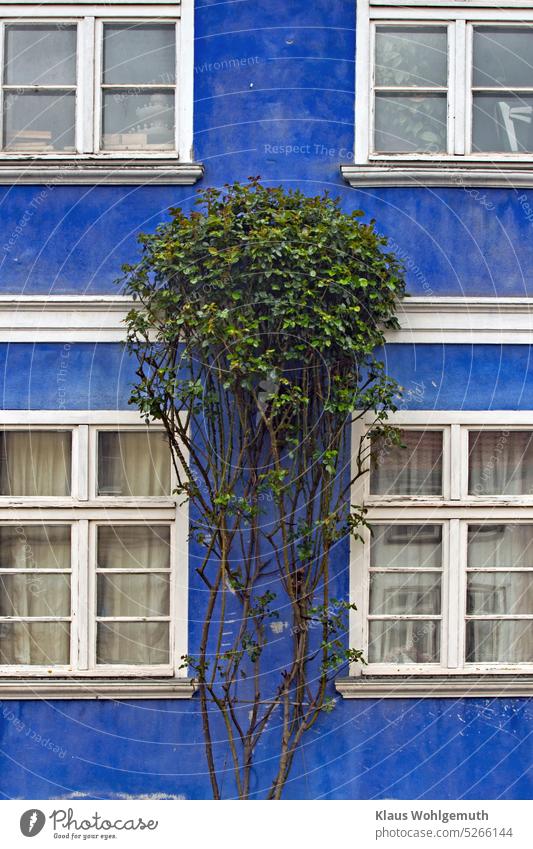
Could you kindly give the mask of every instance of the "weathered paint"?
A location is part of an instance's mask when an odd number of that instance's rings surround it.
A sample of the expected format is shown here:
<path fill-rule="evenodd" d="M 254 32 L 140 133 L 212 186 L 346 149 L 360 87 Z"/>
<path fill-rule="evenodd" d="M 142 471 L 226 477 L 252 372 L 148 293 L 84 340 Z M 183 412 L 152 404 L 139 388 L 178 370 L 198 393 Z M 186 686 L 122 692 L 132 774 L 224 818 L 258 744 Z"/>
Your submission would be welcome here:
<path fill-rule="evenodd" d="M 340 180 L 339 164 L 349 161 L 353 143 L 355 8 L 354 0 L 304 0 L 225 3 L 197 1 L 195 154 L 206 166 L 205 186 L 258 175 L 274 184 L 297 185 L 310 194 L 328 188 L 348 210 L 361 207 L 393 241 L 393 247 L 405 262 L 412 294 L 531 295 L 533 192 L 408 189 L 353 191 Z M 285 795 L 298 798 L 531 798 L 531 705 L 527 699 L 387 700 L 341 701 L 335 711 L 320 722 L 304 743 Z M 0 793 L 14 798 L 209 797 L 197 701 L 117 702 L 0 702 Z M 195 188 L 84 186 L 55 185 L 47 187 L 15 186 L 0 189 L 0 291 L 31 293 L 115 293 L 121 263 L 135 257 L 137 231 L 154 229 L 171 205 L 192 206 Z M 533 409 L 533 387 L 527 346 L 395 345 L 384 350 L 389 371 L 406 387 L 406 406 L 427 409 Z M 120 345 L 65 344 L 0 345 L 3 409 L 125 409 L 133 368 Z M 275 750 L 267 735 L 259 753 L 253 792 L 261 793 L 272 770 Z M 197 645 L 199 587 L 191 571 L 189 647 Z M 348 550 L 345 541 L 336 551 L 337 592 L 347 593 Z"/>

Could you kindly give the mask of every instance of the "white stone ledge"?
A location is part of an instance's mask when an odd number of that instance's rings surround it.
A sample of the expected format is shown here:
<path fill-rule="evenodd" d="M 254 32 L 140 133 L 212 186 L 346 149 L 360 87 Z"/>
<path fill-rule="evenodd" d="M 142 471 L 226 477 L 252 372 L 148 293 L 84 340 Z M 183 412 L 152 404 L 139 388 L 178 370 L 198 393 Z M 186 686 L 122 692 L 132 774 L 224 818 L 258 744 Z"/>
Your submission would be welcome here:
<path fill-rule="evenodd" d="M 531 697 L 533 693 L 533 675 L 516 676 L 482 676 L 476 675 L 460 677 L 456 675 L 452 677 L 440 676 L 429 677 L 371 676 L 339 678 L 335 683 L 336 690 L 345 699 L 435 698 L 461 698 L 470 697 L 474 698 L 493 697 Z"/>
<path fill-rule="evenodd" d="M 0 680 L 0 700 L 59 699 L 111 699 L 116 700 L 139 699 L 190 699 L 194 695 L 195 689 L 191 679 L 126 679 L 116 680 L 94 679 L 77 679 L 45 680 L 28 678 L 24 679 Z"/>
<path fill-rule="evenodd" d="M 400 329 L 387 332 L 386 337 L 388 343 L 515 344 L 533 344 L 533 298 L 461 297 L 406 297 L 398 306 L 397 315 Z M 0 342 L 120 342 L 126 339 L 125 316 L 136 302 L 123 296 L 79 295 L 5 295 L 0 295 Z"/>
<path fill-rule="evenodd" d="M 83 159 L 52 163 L 41 160 L 10 160 L 0 159 L 0 184 L 18 185 L 23 184 L 44 184 L 48 187 L 57 187 L 63 185 L 149 185 L 157 184 L 174 185 L 192 185 L 202 178 L 204 171 L 203 165 L 196 163 L 185 163 L 151 158 L 144 160 L 135 159 L 123 160 L 93 160 Z"/>
<path fill-rule="evenodd" d="M 340 169 L 343 177 L 352 187 L 359 188 L 388 187 L 445 187 L 468 188 L 533 188 L 533 162 L 456 163 L 411 161 L 381 161 L 358 165 L 342 165 Z"/>

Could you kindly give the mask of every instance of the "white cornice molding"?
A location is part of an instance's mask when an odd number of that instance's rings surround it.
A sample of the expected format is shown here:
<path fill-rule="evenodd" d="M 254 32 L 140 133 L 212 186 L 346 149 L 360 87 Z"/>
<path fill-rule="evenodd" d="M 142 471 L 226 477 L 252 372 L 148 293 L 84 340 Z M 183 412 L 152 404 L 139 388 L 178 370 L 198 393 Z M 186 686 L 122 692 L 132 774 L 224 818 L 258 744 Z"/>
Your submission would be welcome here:
<path fill-rule="evenodd" d="M 529 697 L 533 696 L 533 676 L 525 675 L 521 677 L 516 675 L 475 676 L 439 676 L 424 678 L 392 676 L 356 677 L 340 678 L 335 681 L 336 690 L 344 699 L 432 698 Z"/>
<path fill-rule="evenodd" d="M 458 163 L 406 161 L 380 161 L 375 163 L 342 165 L 340 169 L 344 179 L 354 188 L 395 187 L 445 187 L 468 188 L 533 188 L 533 161 L 525 162 Z"/>
<path fill-rule="evenodd" d="M 388 343 L 511 344 L 533 344 L 533 298 L 516 298 L 406 297 L 398 306 L 397 314 L 400 328 L 386 333 Z M 125 316 L 136 302 L 123 296 L 85 295 L 0 295 L 0 342 L 120 342 L 126 339 Z"/>
<path fill-rule="evenodd" d="M 26 678 L 18 679 L 0 680 L 0 700 L 57 699 L 110 699 L 114 700 L 145 699 L 191 699 L 196 689 L 191 679 L 183 678 L 166 679 L 161 680 L 139 679 L 134 680 L 76 679 L 47 680 Z"/>
<path fill-rule="evenodd" d="M 64 185 L 150 185 L 156 184 L 175 185 L 193 185 L 204 176 L 204 167 L 198 163 L 180 163 L 176 161 L 159 161 L 153 158 L 142 160 L 126 160 L 122 161 L 87 159 L 71 159 L 64 163 L 47 163 L 42 159 L 35 161 L 0 159 L 0 185 L 17 185 L 22 184 L 39 185 L 44 184 L 48 187 L 53 188 Z"/>

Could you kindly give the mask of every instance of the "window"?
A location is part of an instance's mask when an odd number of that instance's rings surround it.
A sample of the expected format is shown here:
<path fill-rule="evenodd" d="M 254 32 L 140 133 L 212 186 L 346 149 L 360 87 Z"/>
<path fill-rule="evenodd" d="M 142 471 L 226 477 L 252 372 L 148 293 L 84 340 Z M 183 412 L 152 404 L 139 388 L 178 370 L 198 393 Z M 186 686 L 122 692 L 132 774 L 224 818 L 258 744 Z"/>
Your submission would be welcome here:
<path fill-rule="evenodd" d="M 403 448 L 377 440 L 371 443 L 370 470 L 353 498 L 365 502 L 372 531 L 364 545 L 353 542 L 352 598 L 358 605 L 350 643 L 364 646 L 368 667 L 356 670 L 361 675 L 461 675 L 533 672 L 533 427 L 522 424 L 503 424 L 510 414 L 474 414 L 428 414 L 431 424 L 422 428 L 424 413 L 399 413 Z"/>
<path fill-rule="evenodd" d="M 185 648 L 185 621 L 181 616 L 187 584 L 183 507 L 176 506 L 171 458 L 164 430 L 139 424 L 118 424 L 94 421 L 90 424 L 35 425 L 5 424 L 0 436 L 0 675 L 73 676 L 183 675 L 178 671 Z"/>
<path fill-rule="evenodd" d="M 67 7 L 50 3 L 40 9 L 36 18 L 36 4 L 12 5 L 13 17 L 0 19 L 0 85 L 1 107 L 0 159 L 9 161 L 26 159 L 30 168 L 32 160 L 117 160 L 126 157 L 131 169 L 137 160 L 172 160 L 189 166 L 174 174 L 173 182 L 195 182 L 202 170 L 191 171 L 192 130 L 193 22 L 193 0 L 184 0 L 177 4 L 154 3 L 149 0 L 146 4 L 80 3 L 79 14 L 72 15 L 73 6 Z M 72 14 L 65 17 L 65 8 Z"/>
<path fill-rule="evenodd" d="M 513 8 L 511 3 L 470 4 L 453 0 L 447 5 L 436 3 L 421 4 L 414 0 L 410 6 L 396 1 L 371 0 L 358 3 L 357 54 L 356 164 L 374 163 L 378 171 L 380 160 L 413 160 L 437 163 L 448 158 L 458 165 L 527 159 L 533 150 L 533 10 Z M 346 177 L 353 176 L 346 165 Z"/>

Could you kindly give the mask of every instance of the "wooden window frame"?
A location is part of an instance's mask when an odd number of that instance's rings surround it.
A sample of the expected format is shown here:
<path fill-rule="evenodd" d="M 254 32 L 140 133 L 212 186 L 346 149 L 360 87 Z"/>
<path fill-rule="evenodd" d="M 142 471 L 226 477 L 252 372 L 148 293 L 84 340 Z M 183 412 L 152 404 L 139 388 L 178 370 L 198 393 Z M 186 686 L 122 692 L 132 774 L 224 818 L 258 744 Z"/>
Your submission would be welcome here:
<path fill-rule="evenodd" d="M 480 676 L 533 676 L 533 663 L 468 663 L 465 659 L 467 548 L 467 524 L 533 524 L 533 495 L 501 496 L 472 495 L 468 493 L 468 431 L 473 430 L 533 431 L 532 414 L 525 412 L 499 411 L 401 411 L 390 416 L 390 423 L 407 430 L 442 429 L 449 435 L 443 439 L 443 495 L 426 497 L 378 496 L 369 494 L 369 474 L 365 474 L 353 487 L 351 503 L 364 503 L 368 510 L 367 518 L 370 524 L 443 524 L 443 563 L 441 657 L 439 664 L 394 664 L 388 663 L 354 664 L 349 675 L 362 681 L 380 676 L 401 678 L 462 677 L 473 679 Z M 350 612 L 350 645 L 368 651 L 369 582 L 370 570 L 370 531 L 366 529 L 362 532 L 365 542 L 351 541 L 350 600 L 356 603 L 358 610 Z M 371 423 L 363 421 L 355 423 L 352 444 L 357 445 Z M 533 614 L 509 616 L 514 619 L 525 618 L 533 619 Z M 506 617 L 491 615 L 492 620 Z"/>
<path fill-rule="evenodd" d="M 500 187 L 533 188 L 532 153 L 492 152 L 473 153 L 471 149 L 472 99 L 471 73 L 472 63 L 472 35 L 474 26 L 533 26 L 533 8 L 520 0 L 430 0 L 357 0 L 355 107 L 355 150 L 352 162 L 341 166 L 341 174 L 352 187 L 407 186 Z M 379 25 L 446 25 L 449 31 L 448 104 L 448 129 L 447 152 L 374 152 L 373 147 L 374 122 L 373 117 L 373 74 L 374 28 Z"/>
<path fill-rule="evenodd" d="M 137 413 L 98 411 L 6 411 L 0 413 L 0 427 L 6 430 L 71 430 L 73 434 L 72 447 L 72 495 L 67 498 L 28 498 L 0 496 L 0 524 L 18 525 L 68 524 L 72 527 L 71 596 L 71 662 L 67 665 L 0 665 L 0 698 L 3 690 L 3 679 L 95 679 L 175 679 L 186 685 L 188 672 L 182 666 L 182 657 L 187 654 L 188 534 L 188 505 L 170 494 L 166 497 L 148 497 L 96 496 L 96 445 L 98 431 L 105 430 L 136 432 L 146 430 L 147 425 Z M 168 664 L 146 665 L 97 664 L 95 658 L 96 619 L 95 570 L 95 537 L 97 525 L 121 525 L 157 524 L 170 526 L 171 536 L 170 589 L 170 644 Z M 190 687 L 178 697 L 189 697 L 193 693 Z M 149 426 L 151 430 L 164 431 L 155 423 Z M 175 473 L 171 471 L 171 485 L 175 486 Z M 149 686 L 146 692 L 154 693 Z"/>

